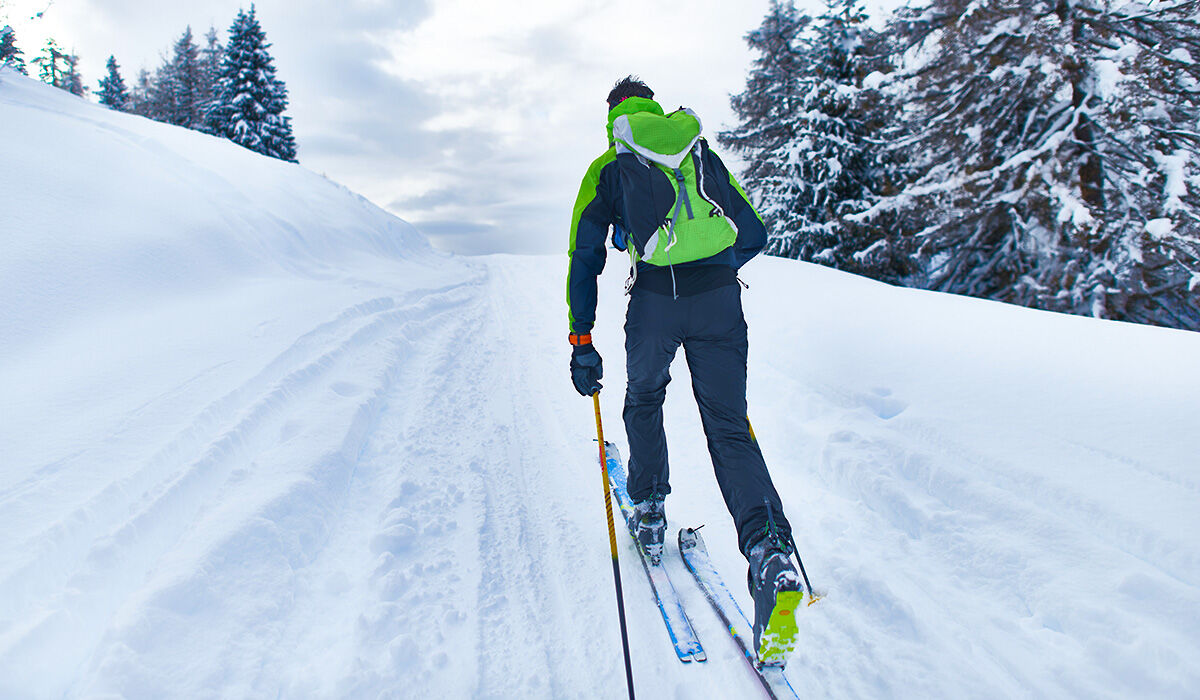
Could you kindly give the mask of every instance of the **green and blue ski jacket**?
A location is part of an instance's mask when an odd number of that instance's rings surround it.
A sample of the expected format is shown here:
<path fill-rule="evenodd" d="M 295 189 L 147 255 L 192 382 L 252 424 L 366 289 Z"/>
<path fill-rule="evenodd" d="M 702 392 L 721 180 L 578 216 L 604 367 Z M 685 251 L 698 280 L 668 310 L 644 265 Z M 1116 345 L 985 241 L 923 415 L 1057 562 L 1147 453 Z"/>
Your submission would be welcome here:
<path fill-rule="evenodd" d="M 607 253 L 605 248 L 610 229 L 614 231 L 614 247 L 624 250 L 626 245 L 637 246 L 633 241 L 625 240 L 622 233 L 641 226 L 642 222 L 631 221 L 630 216 L 643 216 L 650 207 L 639 205 L 638 196 L 654 197 L 649 184 L 644 187 L 645 192 L 624 192 L 613 125 L 622 116 L 647 112 L 662 117 L 664 113 L 660 105 L 651 99 L 633 97 L 623 101 L 609 111 L 607 127 L 610 148 L 591 164 L 581 184 L 573 210 L 570 235 L 567 298 L 569 309 L 569 332 L 581 335 L 589 334 L 594 323 L 597 297 L 597 278 L 604 268 Z M 736 238 L 731 245 L 710 256 L 675 264 L 669 269 L 641 260 L 637 261 L 636 287 L 652 288 L 670 274 L 668 292 L 677 285 L 712 285 L 716 276 L 735 284 L 737 270 L 763 249 L 767 239 L 766 229 L 742 188 L 704 139 L 700 137 L 695 153 L 703 184 L 700 197 L 722 213 L 736 231 Z M 652 186 L 668 190 L 672 201 L 676 191 L 665 175 Z"/>

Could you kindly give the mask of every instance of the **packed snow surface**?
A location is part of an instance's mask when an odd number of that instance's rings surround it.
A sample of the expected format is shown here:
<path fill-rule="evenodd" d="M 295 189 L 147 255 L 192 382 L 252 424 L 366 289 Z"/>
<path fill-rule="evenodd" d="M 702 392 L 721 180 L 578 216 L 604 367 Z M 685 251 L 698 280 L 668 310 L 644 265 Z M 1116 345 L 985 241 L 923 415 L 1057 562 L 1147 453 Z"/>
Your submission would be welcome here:
<path fill-rule="evenodd" d="M 565 256 L 456 259 L 434 252 L 414 229 L 315 174 L 203 135 L 104 110 L 5 71 L 0 84 L 0 698 L 314 697 L 621 698 L 625 692 L 591 404 L 569 386 L 563 291 Z M 1042 313 L 978 300 L 894 288 L 804 263 L 759 258 L 742 271 L 751 339 L 749 410 L 814 584 L 827 595 L 799 616 L 803 641 L 787 672 L 803 698 L 1197 697 L 1200 681 L 1200 334 Z M 637 689 L 645 698 L 757 697 L 760 691 L 669 544 L 665 559 L 709 654 L 709 662 L 684 666 L 676 660 L 627 536 L 620 547 Z M 666 404 L 674 490 L 666 505 L 672 527 L 703 525 L 714 559 L 747 609 L 743 563 L 711 469 L 682 358 Z M 608 436 L 621 444 L 623 266 L 617 256 L 602 277 L 597 346 L 607 361 L 603 413 Z"/>

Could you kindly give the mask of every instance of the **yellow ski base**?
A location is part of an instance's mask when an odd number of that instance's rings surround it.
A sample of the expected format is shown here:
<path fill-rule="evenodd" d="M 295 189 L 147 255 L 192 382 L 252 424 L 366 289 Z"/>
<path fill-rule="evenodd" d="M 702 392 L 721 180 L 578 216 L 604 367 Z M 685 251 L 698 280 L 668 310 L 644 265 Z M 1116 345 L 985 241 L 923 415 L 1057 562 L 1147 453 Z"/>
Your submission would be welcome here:
<path fill-rule="evenodd" d="M 771 666 L 783 666 L 787 658 L 795 648 L 798 635 L 798 627 L 795 617 L 796 610 L 800 607 L 804 597 L 802 591 L 784 591 L 777 594 L 774 608 L 761 637 L 758 652 L 758 659 L 761 664 Z"/>

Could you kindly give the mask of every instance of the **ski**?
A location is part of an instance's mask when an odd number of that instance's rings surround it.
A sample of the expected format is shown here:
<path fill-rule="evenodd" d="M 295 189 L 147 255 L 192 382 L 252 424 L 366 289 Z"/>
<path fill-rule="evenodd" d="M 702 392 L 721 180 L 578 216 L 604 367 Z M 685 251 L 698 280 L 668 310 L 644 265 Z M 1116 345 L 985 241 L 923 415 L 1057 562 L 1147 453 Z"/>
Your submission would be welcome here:
<path fill-rule="evenodd" d="M 678 657 L 682 662 L 703 662 L 707 660 L 706 654 L 684 610 L 682 602 L 663 565 L 654 565 L 643 554 L 635 539 L 634 546 L 646 574 L 669 636 Z M 605 451 L 611 488 L 626 524 L 626 531 L 631 533 L 630 522 L 633 510 L 633 505 L 627 491 L 626 474 L 619 451 L 613 443 L 605 442 Z"/>
<path fill-rule="evenodd" d="M 678 544 L 681 557 L 707 599 L 723 622 L 741 652 L 749 667 L 758 679 L 766 693 L 773 700 L 799 700 L 799 696 L 785 675 L 782 666 L 760 666 L 754 651 L 750 623 L 712 563 L 703 540 L 697 530 L 690 528 L 681 528 L 678 537 Z"/>

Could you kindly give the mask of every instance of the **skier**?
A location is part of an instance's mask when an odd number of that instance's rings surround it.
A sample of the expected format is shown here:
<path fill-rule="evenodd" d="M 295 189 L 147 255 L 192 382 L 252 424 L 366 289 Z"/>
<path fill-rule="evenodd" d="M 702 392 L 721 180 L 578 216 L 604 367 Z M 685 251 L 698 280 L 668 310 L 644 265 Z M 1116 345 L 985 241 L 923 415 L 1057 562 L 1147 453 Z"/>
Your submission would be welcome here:
<path fill-rule="evenodd" d="M 602 360 L 591 340 L 597 297 L 597 277 L 605 266 L 607 233 L 612 229 L 614 247 L 630 252 L 631 260 L 625 342 L 628 380 L 623 413 L 629 444 L 628 492 L 635 506 L 634 537 L 654 564 L 661 559 L 666 527 L 664 499 L 671 492 L 662 410 L 671 363 L 679 346 L 683 345 L 717 481 L 737 529 L 740 549 L 749 562 L 748 581 L 755 606 L 754 645 L 763 659 L 764 641 L 790 647 L 793 639 L 779 640 L 769 626 L 773 613 L 790 614 L 801 582 L 790 556 L 795 549 L 790 527 L 747 418 L 746 382 L 748 342 L 737 271 L 766 244 L 766 229 L 738 183 L 700 135 L 700 120 L 688 109 L 666 115 L 645 83 L 631 75 L 617 82 L 608 96 L 608 150 L 592 163 L 583 180 L 572 214 L 567 289 L 572 382 L 581 395 L 590 396 L 601 388 Z"/>

